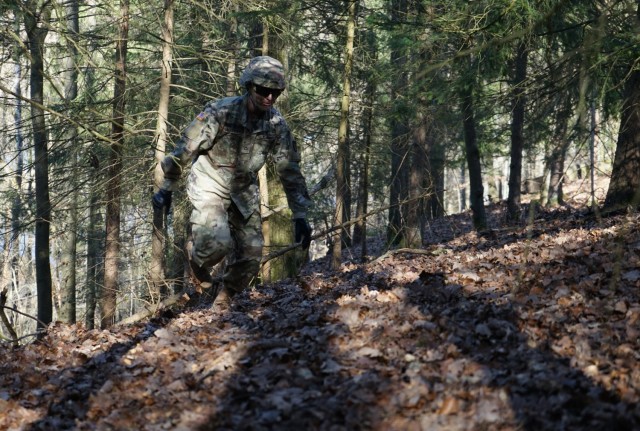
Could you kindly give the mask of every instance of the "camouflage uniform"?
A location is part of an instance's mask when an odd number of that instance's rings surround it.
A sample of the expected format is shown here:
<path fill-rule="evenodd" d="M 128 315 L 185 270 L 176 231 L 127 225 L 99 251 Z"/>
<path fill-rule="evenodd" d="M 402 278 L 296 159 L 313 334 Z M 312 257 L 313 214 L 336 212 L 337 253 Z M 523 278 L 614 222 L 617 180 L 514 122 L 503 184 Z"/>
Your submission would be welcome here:
<path fill-rule="evenodd" d="M 294 218 L 305 218 L 307 210 L 311 205 L 304 178 L 299 169 L 300 156 L 290 130 L 281 114 L 273 106 L 261 116 L 249 115 L 247 105 L 248 93 L 242 96 L 230 97 L 208 103 L 202 111 L 185 130 L 174 151 L 160 163 L 165 176 L 161 189 L 173 191 L 185 167 L 192 162 L 188 183 L 187 191 L 194 208 L 190 218 L 192 229 L 191 260 L 200 267 L 210 268 L 229 254 L 231 258 L 224 276 L 225 287 L 238 291 L 246 287 L 259 271 L 263 241 L 259 208 L 259 197 L 256 172 L 264 165 L 267 156 L 272 156 Z"/>

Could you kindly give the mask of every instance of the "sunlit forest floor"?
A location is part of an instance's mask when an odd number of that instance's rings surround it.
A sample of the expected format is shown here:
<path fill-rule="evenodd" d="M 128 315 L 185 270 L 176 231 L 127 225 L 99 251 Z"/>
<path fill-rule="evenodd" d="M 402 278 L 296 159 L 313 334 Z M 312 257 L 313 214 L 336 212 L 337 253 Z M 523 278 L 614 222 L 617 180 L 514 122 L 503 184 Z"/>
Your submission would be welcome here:
<path fill-rule="evenodd" d="M 8 344 L 0 346 L 0 429 L 49 430 L 508 430 L 640 430 L 640 235 L 637 214 L 597 215 L 575 198 L 567 208 L 527 212 L 520 227 L 503 226 L 504 205 L 489 206 L 492 230 L 481 236 L 471 231 L 468 214 L 450 216 L 429 225 L 424 248 L 377 256 L 367 263 L 348 262 L 340 272 L 330 272 L 322 260 L 309 263 L 298 278 L 257 287 L 242 294 L 229 312 L 210 311 L 203 302 L 190 308 L 168 311 L 146 322 L 105 331 L 55 324 L 41 342 L 13 349 Z"/>

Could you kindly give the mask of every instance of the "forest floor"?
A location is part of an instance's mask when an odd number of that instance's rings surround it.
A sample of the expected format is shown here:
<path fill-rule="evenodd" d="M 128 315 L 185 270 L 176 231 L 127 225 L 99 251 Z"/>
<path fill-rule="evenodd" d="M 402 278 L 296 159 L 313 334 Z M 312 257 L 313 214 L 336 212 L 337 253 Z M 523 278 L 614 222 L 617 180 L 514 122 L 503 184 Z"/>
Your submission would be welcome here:
<path fill-rule="evenodd" d="M 490 206 L 492 230 L 481 237 L 471 230 L 468 213 L 444 218 L 429 226 L 424 249 L 389 253 L 367 263 L 347 263 L 340 272 L 329 272 L 322 260 L 309 263 L 298 278 L 261 286 L 241 294 L 230 311 L 220 312 L 197 306 L 169 313 L 138 324 L 91 331 L 55 323 L 41 342 L 15 348 L 0 345 L 0 430 L 386 430 L 640 430 L 640 218 L 636 213 L 603 217 L 578 207 L 536 212 L 518 228 L 503 226 L 504 205 Z"/>

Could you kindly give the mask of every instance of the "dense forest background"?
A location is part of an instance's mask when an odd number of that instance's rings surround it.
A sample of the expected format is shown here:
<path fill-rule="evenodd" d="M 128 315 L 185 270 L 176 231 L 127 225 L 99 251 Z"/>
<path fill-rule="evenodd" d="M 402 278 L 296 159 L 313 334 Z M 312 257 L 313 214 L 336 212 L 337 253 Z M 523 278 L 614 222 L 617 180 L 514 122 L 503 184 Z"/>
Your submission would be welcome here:
<path fill-rule="evenodd" d="M 189 209 L 184 196 L 178 195 L 172 214 L 155 216 L 151 206 L 156 160 L 170 150 L 180 133 L 208 100 L 241 93 L 236 80 L 251 56 L 267 54 L 281 59 L 288 73 L 288 88 L 276 105 L 284 113 L 303 151 L 303 171 L 317 203 L 310 217 L 316 236 L 312 256 L 330 253 L 328 262 L 334 269 L 347 260 L 369 259 L 366 238 L 380 238 L 387 248 L 421 248 L 427 241 L 425 234 L 434 219 L 467 210 L 476 231 L 485 232 L 493 227 L 486 213 L 487 204 L 505 202 L 500 222 L 517 226 L 528 223 L 521 193 L 533 193 L 537 206 L 571 205 L 562 190 L 567 181 L 583 180 L 591 196 L 585 203 L 595 211 L 637 207 L 640 178 L 640 2 L 631 0 L 569 1 L 484 0 L 212 1 L 175 1 L 25 0 L 0 4 L 0 145 L 2 149 L 0 184 L 1 303 L 5 311 L 2 331 L 8 339 L 18 340 L 55 320 L 107 327 L 157 303 L 183 288 L 182 248 Z M 295 273 L 301 256 L 268 259 L 271 254 L 292 244 L 290 221 L 268 166 L 261 177 L 266 239 L 264 280 L 276 280 Z"/>

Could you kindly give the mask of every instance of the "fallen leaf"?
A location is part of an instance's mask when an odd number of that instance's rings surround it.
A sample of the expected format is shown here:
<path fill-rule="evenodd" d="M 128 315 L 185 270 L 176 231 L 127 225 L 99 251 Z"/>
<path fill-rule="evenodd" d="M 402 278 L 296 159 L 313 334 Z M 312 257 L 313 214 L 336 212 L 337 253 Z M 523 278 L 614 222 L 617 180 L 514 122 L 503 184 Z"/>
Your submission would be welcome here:
<path fill-rule="evenodd" d="M 438 414 L 443 415 L 450 415 L 458 413 L 460 409 L 460 403 L 458 399 L 454 397 L 448 397 L 443 400 L 442 406 L 438 409 Z"/>

